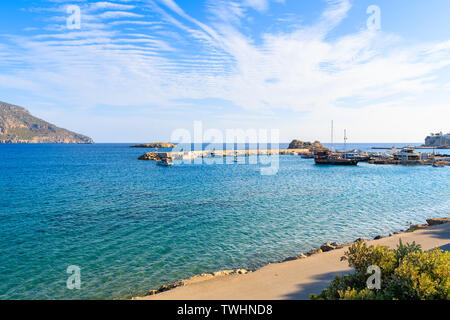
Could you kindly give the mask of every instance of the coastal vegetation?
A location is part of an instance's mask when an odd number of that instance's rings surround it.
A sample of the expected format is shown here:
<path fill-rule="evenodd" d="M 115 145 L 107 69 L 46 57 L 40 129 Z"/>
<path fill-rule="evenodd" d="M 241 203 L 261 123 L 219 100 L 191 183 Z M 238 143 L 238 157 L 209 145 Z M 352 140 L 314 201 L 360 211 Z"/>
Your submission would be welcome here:
<path fill-rule="evenodd" d="M 336 277 L 329 286 L 318 295 L 311 294 L 311 299 L 316 300 L 437 300 L 450 300 L 450 252 L 445 252 L 438 248 L 425 252 L 415 242 L 408 244 L 399 243 L 395 250 L 384 246 L 367 246 L 366 242 L 359 241 L 352 245 L 341 259 L 348 261 L 349 266 L 355 269 L 355 273 Z M 381 271 L 381 282 L 380 289 L 368 289 L 366 283 L 369 276 L 367 272 L 369 266 L 378 266 Z"/>
<path fill-rule="evenodd" d="M 27 109 L 17 106 L 2 102 L 0 102 L 0 143 L 93 143 L 93 140 L 89 137 L 61 128 L 31 115 Z"/>

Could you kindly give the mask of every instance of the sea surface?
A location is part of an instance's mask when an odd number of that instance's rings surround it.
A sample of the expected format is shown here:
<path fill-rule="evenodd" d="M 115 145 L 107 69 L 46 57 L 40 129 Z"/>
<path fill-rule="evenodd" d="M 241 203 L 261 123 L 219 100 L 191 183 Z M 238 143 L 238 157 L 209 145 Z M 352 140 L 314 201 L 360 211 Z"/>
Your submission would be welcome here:
<path fill-rule="evenodd" d="M 370 238 L 407 228 L 409 223 L 424 223 L 426 218 L 448 216 L 450 211 L 450 167 L 434 168 L 430 166 L 379 166 L 362 163 L 355 167 L 315 166 L 313 160 L 292 156 L 280 156 L 277 175 L 260 175 L 260 164 L 180 164 L 167 168 L 148 161 L 138 161 L 137 157 L 148 150 L 129 148 L 129 144 L 45 145 L 0 145 L 0 299 L 121 299 L 144 294 L 149 290 L 166 283 L 205 272 L 241 268 L 253 269 L 317 247 L 327 241 L 348 242 L 360 237 Z M 70 290 L 66 287 L 67 269 L 71 264 L 81 268 L 81 289 Z M 347 147 L 367 150 L 378 144 L 356 144 Z"/>

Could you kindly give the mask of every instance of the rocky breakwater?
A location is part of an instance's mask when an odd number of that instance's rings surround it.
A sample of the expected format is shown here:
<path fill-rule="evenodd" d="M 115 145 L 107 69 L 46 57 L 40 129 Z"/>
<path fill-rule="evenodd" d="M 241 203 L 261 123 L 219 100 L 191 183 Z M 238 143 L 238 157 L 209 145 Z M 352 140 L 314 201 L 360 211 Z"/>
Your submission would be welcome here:
<path fill-rule="evenodd" d="M 161 152 L 147 152 L 139 157 L 138 160 L 158 161 L 162 161 L 162 160 L 167 158 L 172 159 L 172 157 L 169 153 Z"/>

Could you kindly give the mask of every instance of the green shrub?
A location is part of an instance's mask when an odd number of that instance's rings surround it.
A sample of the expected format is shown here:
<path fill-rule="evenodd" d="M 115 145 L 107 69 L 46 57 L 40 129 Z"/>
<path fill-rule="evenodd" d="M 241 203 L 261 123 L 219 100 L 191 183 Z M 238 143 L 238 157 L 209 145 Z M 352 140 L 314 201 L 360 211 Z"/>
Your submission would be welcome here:
<path fill-rule="evenodd" d="M 450 253 L 439 249 L 435 249 L 425 252 L 415 243 L 403 245 L 401 241 L 395 250 L 384 246 L 368 246 L 362 242 L 357 242 L 351 246 L 342 259 L 348 261 L 349 266 L 355 269 L 354 273 L 336 277 L 329 286 L 318 295 L 311 294 L 311 299 L 318 300 L 335 300 L 339 299 L 352 300 L 372 300 L 376 299 L 385 300 L 389 299 L 410 300 L 427 300 L 431 299 L 450 300 Z M 381 271 L 381 288 L 371 290 L 367 288 L 366 282 L 368 278 L 367 268 L 372 265 L 378 266 Z"/>

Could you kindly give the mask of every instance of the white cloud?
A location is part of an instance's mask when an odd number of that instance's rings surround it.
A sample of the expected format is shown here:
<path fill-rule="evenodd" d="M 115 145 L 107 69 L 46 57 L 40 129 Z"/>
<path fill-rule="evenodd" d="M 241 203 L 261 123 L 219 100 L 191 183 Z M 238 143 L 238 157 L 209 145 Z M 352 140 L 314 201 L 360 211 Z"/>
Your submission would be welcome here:
<path fill-rule="evenodd" d="M 108 19 L 125 18 L 129 18 L 131 17 L 136 18 L 140 18 L 144 17 L 143 15 L 130 12 L 126 11 L 107 11 L 102 13 L 98 16 L 102 19 Z"/>
<path fill-rule="evenodd" d="M 93 11 L 96 10 L 108 9 L 115 10 L 131 10 L 135 8 L 135 6 L 133 5 L 122 4 L 118 3 L 106 2 L 94 2 L 96 3 L 89 4 L 89 10 Z"/>

